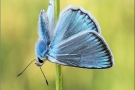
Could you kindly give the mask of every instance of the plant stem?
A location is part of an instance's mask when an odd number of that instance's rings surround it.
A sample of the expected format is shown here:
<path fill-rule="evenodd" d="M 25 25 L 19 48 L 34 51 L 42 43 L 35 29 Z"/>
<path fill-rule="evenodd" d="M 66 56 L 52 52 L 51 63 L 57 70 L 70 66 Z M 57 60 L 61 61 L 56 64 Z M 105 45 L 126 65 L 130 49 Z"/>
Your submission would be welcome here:
<path fill-rule="evenodd" d="M 62 79 L 61 66 L 57 64 L 56 65 L 56 77 L 55 75 L 56 81 L 56 90 L 62 90 Z M 60 9 L 60 0 L 54 0 L 54 13 L 55 23 L 57 23 L 59 15 Z"/>
<path fill-rule="evenodd" d="M 56 23 L 59 17 L 60 9 L 60 0 L 54 0 L 54 15 L 55 21 Z"/>
<path fill-rule="evenodd" d="M 61 66 L 57 64 L 56 65 L 56 90 L 62 90 L 62 79 Z"/>

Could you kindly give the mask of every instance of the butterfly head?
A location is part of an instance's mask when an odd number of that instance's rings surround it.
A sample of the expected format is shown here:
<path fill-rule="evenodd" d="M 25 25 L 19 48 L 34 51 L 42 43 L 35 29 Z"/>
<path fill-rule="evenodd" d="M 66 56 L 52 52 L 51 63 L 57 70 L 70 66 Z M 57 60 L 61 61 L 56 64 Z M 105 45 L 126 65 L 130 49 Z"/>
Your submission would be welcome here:
<path fill-rule="evenodd" d="M 39 57 L 36 58 L 36 63 L 34 63 L 38 66 L 42 66 L 44 63 L 44 62 L 46 59 Z"/>
<path fill-rule="evenodd" d="M 42 66 L 44 63 L 46 59 L 47 45 L 42 39 L 39 39 L 36 44 L 35 50 L 36 56 L 36 65 L 38 66 Z"/>

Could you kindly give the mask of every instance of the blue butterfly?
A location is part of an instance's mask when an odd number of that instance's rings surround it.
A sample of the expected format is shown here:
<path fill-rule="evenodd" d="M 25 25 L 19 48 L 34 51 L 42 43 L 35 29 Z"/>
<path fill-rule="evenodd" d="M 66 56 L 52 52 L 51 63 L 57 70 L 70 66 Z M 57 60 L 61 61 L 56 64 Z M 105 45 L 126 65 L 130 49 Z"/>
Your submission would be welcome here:
<path fill-rule="evenodd" d="M 36 60 L 36 65 L 40 67 L 41 71 L 43 74 L 47 85 L 49 85 L 47 80 L 41 68 L 41 67 L 47 59 L 48 60 L 54 63 L 66 66 L 70 66 L 75 67 L 93 69 L 103 69 L 112 67 L 114 64 L 113 56 L 106 42 L 102 36 L 101 37 L 101 32 L 99 24 L 91 14 L 91 13 L 85 10 L 81 7 L 69 6 L 64 10 L 61 13 L 58 20 L 56 25 L 55 26 L 54 17 L 54 0 L 50 0 L 49 5 L 47 12 L 47 13 L 42 9 L 39 15 L 38 30 L 38 35 L 39 37 L 36 43 L 35 50 L 36 55 L 36 59 L 30 62 L 26 68 L 20 73 L 16 76 L 20 76 L 27 68 L 32 62 Z"/>
<path fill-rule="evenodd" d="M 109 68 L 113 66 L 114 62 L 112 53 L 103 37 L 101 36 L 101 32 L 99 24 L 91 14 L 91 13 L 85 10 L 81 7 L 69 6 L 64 10 L 61 13 L 58 20 L 56 25 L 55 26 L 54 19 L 54 4 L 53 0 L 50 0 L 50 3 L 48 8 L 47 13 L 43 10 L 41 10 L 41 12 L 39 16 L 38 29 L 38 33 L 39 39 L 37 40 L 35 49 L 36 55 L 36 62 L 37 66 L 42 66 L 46 60 L 48 60 L 54 63 L 66 66 L 70 66 L 75 67 L 93 69 L 100 69 Z"/>

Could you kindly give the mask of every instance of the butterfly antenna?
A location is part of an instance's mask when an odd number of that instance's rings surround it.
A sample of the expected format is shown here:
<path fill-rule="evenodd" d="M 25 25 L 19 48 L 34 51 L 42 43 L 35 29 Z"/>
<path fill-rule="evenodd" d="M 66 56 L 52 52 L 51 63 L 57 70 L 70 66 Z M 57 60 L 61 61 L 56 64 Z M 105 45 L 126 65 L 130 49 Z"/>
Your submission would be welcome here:
<path fill-rule="evenodd" d="M 48 82 L 43 71 L 42 70 L 41 66 L 40 69 L 45 79 L 47 85 L 49 86 Z"/>
<path fill-rule="evenodd" d="M 21 75 L 22 73 L 23 75 L 23 73 L 33 61 L 37 60 L 35 59 L 33 60 L 32 60 L 22 72 L 17 75 L 17 77 Z"/>

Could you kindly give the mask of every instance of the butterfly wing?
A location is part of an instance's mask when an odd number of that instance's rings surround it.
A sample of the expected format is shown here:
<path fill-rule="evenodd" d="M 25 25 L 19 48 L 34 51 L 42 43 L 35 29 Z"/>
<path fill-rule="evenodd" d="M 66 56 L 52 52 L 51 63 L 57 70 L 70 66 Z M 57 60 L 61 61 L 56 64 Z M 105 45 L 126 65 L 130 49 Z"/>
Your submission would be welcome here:
<path fill-rule="evenodd" d="M 54 20 L 54 0 L 50 0 L 49 2 L 49 6 L 47 10 L 47 14 L 49 22 L 49 29 L 50 39 L 52 39 L 52 33 L 54 29 L 55 25 Z"/>
<path fill-rule="evenodd" d="M 50 43 L 50 42 L 52 38 L 52 33 L 54 29 L 54 0 L 50 0 L 49 3 L 48 10 L 47 8 L 47 13 L 42 9 L 40 14 L 39 17 L 38 29 L 38 33 L 39 37 L 45 41 L 45 42 Z"/>
<path fill-rule="evenodd" d="M 39 15 L 38 28 L 38 34 L 39 38 L 43 40 L 44 42 L 49 44 L 50 40 L 49 37 L 50 39 L 48 30 L 49 28 L 49 23 L 48 18 L 46 12 L 42 9 Z"/>
<path fill-rule="evenodd" d="M 100 33 L 100 28 L 97 22 L 91 14 L 83 9 L 84 8 L 78 7 L 70 6 L 68 7 L 61 13 L 56 27 L 53 34 L 54 38 L 53 38 L 55 41 L 54 40 L 52 45 L 55 45 L 57 41 L 58 42 L 64 40 L 82 31 L 88 30 L 91 31 L 97 31 L 95 32 Z"/>
<path fill-rule="evenodd" d="M 63 65 L 71 66 L 75 67 L 86 68 L 100 69 L 112 67 L 113 65 L 113 57 L 111 52 L 108 46 L 103 38 L 99 34 L 94 31 L 82 31 L 84 32 L 80 32 L 77 34 L 72 36 L 67 39 L 62 41 L 63 42 L 57 42 L 57 46 L 56 44 L 55 47 L 51 48 L 50 49 L 47 55 L 47 57 L 49 61 Z"/>

